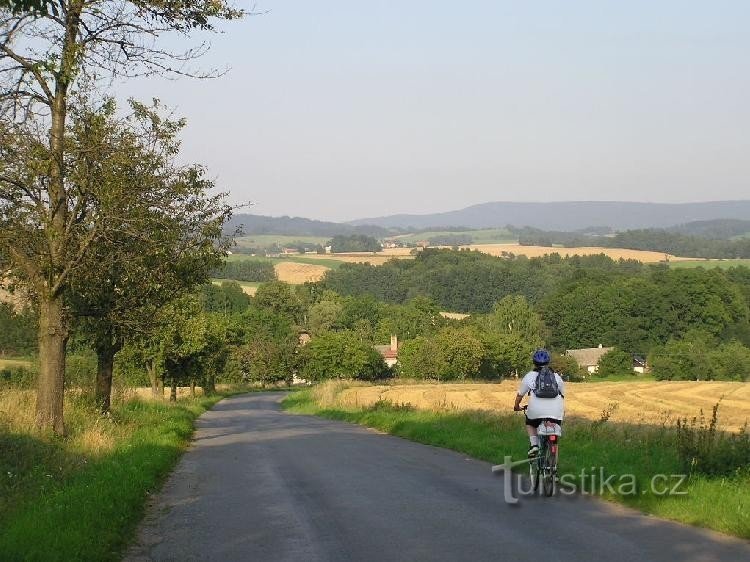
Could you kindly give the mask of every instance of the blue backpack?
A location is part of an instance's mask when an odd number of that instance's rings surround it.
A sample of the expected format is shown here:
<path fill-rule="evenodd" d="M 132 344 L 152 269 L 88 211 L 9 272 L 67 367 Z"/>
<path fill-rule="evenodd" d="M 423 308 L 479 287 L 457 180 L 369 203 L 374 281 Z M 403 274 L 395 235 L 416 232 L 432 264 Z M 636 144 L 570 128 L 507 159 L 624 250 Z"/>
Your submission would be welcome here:
<path fill-rule="evenodd" d="M 559 389 L 554 371 L 546 365 L 541 367 L 537 375 L 534 392 L 534 395 L 539 398 L 555 398 L 561 394 Z"/>

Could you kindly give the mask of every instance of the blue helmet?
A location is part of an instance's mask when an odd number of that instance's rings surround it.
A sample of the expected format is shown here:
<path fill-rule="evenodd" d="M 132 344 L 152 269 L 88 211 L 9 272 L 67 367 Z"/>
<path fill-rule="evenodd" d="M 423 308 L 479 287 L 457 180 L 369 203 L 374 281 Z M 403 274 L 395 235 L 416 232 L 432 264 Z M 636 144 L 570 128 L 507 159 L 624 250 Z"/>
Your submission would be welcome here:
<path fill-rule="evenodd" d="M 551 359 L 550 355 L 548 351 L 544 349 L 537 349 L 532 356 L 532 360 L 535 365 L 545 365 L 549 363 Z"/>

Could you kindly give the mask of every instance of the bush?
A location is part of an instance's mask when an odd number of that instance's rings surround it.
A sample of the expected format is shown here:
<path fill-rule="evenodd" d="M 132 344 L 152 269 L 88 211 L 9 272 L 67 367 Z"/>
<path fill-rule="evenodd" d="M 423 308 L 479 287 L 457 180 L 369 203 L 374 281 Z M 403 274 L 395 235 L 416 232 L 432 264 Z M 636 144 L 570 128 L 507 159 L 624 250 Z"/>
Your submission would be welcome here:
<path fill-rule="evenodd" d="M 614 348 L 602 356 L 599 361 L 597 374 L 602 377 L 631 374 L 629 375 L 634 375 L 632 355 L 620 349 Z"/>
<path fill-rule="evenodd" d="M 0 383 L 17 388 L 30 388 L 34 386 L 36 380 L 37 372 L 35 369 L 19 365 L 11 365 L 0 369 Z"/>
<path fill-rule="evenodd" d="M 319 381 L 327 379 L 344 379 L 375 380 L 388 377 L 391 373 L 380 354 L 370 345 L 361 341 L 354 332 L 329 332 L 311 340 L 301 351 L 302 377 L 312 381 Z"/>

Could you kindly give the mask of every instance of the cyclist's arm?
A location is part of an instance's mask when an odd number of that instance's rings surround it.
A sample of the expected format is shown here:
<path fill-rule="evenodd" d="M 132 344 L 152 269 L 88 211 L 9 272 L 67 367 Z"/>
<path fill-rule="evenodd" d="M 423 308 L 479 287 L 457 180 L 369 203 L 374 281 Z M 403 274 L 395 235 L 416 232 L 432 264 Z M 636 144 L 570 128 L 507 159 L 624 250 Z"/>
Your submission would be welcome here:
<path fill-rule="evenodd" d="M 520 403 L 523 398 L 523 395 L 517 394 L 515 398 L 514 408 L 514 411 L 519 411 L 521 410 Z"/>

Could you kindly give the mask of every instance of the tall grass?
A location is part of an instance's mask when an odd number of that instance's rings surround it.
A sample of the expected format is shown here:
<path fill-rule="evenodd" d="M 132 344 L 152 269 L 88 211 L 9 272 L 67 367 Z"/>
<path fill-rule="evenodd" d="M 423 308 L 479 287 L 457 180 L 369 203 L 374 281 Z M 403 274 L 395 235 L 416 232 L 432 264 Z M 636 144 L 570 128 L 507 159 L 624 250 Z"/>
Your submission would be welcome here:
<path fill-rule="evenodd" d="M 83 392 L 67 392 L 65 400 L 67 436 L 63 438 L 39 434 L 33 428 L 34 392 L 5 389 L 0 390 L 0 560 L 116 560 L 133 535 L 149 494 L 158 488 L 177 460 L 192 435 L 194 419 L 222 397 L 181 399 L 176 404 L 119 397 L 109 417 L 99 417 L 89 396 Z"/>
<path fill-rule="evenodd" d="M 736 469 L 729 475 L 717 475 L 691 469 L 685 450 L 681 448 L 689 439 L 675 428 L 666 425 L 614 424 L 609 419 L 616 406 L 609 405 L 597 420 L 566 418 L 561 446 L 560 474 L 613 477 L 617 483 L 620 477 L 632 477 L 636 483 L 635 493 L 625 495 L 611 492 L 606 488 L 589 488 L 589 492 L 600 493 L 608 500 L 619 502 L 658 516 L 712 529 L 750 539 L 750 472 Z M 324 385 L 290 395 L 284 402 L 284 407 L 290 411 L 360 424 L 418 442 L 452 449 L 494 464 L 503 463 L 507 454 L 516 459 L 524 457 L 528 446 L 522 416 L 481 411 L 456 410 L 448 407 L 429 410 L 418 410 L 404 404 L 392 404 L 382 401 L 363 408 L 337 403 L 335 396 L 345 385 L 339 382 L 337 387 Z M 675 488 L 679 495 L 662 494 L 663 483 Z M 655 475 L 665 475 L 668 479 L 655 488 L 652 484 Z M 693 436 L 701 435 L 700 428 L 693 426 Z"/>

